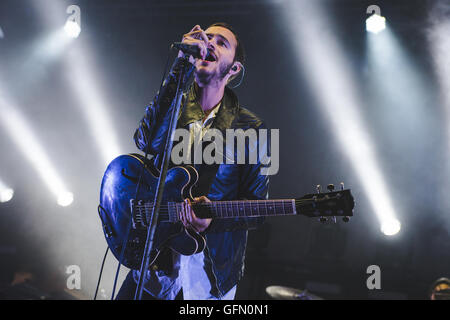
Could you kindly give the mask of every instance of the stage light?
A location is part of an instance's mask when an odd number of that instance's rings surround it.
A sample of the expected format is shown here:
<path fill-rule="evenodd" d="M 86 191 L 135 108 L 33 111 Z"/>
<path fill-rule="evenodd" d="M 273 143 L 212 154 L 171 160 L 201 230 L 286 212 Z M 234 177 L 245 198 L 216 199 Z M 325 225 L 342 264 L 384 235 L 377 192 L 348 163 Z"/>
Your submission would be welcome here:
<path fill-rule="evenodd" d="M 0 39 L 3 39 L 5 37 L 4 34 L 4 33 L 1 27 L 0 28 Z"/>
<path fill-rule="evenodd" d="M 14 194 L 14 190 L 9 188 L 8 189 L 4 189 L 0 191 L 0 202 L 2 202 L 2 203 L 10 201 L 12 199 Z"/>
<path fill-rule="evenodd" d="M 392 220 L 387 220 L 383 221 L 381 226 L 381 230 L 384 234 L 388 236 L 392 236 L 396 234 L 400 231 L 401 227 L 401 226 L 400 222 L 396 219 L 390 219 Z"/>
<path fill-rule="evenodd" d="M 69 20 L 68 20 L 65 25 L 64 28 L 65 31 L 68 36 L 72 38 L 77 38 L 79 35 L 81 31 L 81 29 L 79 25 L 75 21 Z"/>
<path fill-rule="evenodd" d="M 64 27 L 64 29 L 68 36 L 73 38 L 77 38 L 79 35 L 81 31 L 81 10 L 79 6 L 75 5 L 71 5 L 66 8 L 66 13 L 71 15 L 68 18 Z"/>
<path fill-rule="evenodd" d="M 364 100 L 359 94 L 359 90 L 350 64 L 334 33 L 335 28 L 329 24 L 331 19 L 323 13 L 322 9 L 316 1 L 288 1 L 283 3 L 284 7 L 282 21 L 286 22 L 287 32 L 297 54 L 299 63 L 299 70 L 304 73 L 322 114 L 329 123 L 343 152 L 352 166 L 381 225 L 396 219 L 395 211 L 391 201 L 389 192 L 375 154 L 375 150 L 372 140 L 365 127 L 363 117 L 360 113 L 360 106 L 364 104 Z"/>
<path fill-rule="evenodd" d="M 71 192 L 63 191 L 58 194 L 57 203 L 61 206 L 68 206 L 71 204 L 72 204 L 74 198 L 72 193 Z"/>
<path fill-rule="evenodd" d="M 0 114 L 7 115 L 0 117 L 0 121 L 3 125 L 9 135 L 11 140 L 15 143 L 17 147 L 33 166 L 36 170 L 49 189 L 57 198 L 58 203 L 62 193 L 68 192 L 62 180 L 37 138 L 37 134 L 31 130 L 31 124 L 26 121 L 24 116 L 19 112 L 19 108 L 15 105 L 9 97 L 7 98 L 4 92 L 0 92 Z M 65 204 L 70 204 L 67 196 L 63 196 L 61 202 Z M 0 82 L 0 91 L 3 87 Z"/>
<path fill-rule="evenodd" d="M 14 194 L 14 190 L 9 188 L 8 188 L 0 191 L 0 202 L 2 202 L 2 203 L 10 201 L 13 197 Z"/>
<path fill-rule="evenodd" d="M 0 202 L 2 203 L 10 201 L 13 197 L 14 193 L 14 190 L 11 188 L 7 186 L 1 181 L 0 182 Z"/>
<path fill-rule="evenodd" d="M 375 33 L 376 34 L 380 32 L 386 28 L 386 21 L 385 17 L 383 17 L 377 14 L 373 14 L 373 15 L 366 19 L 366 30 L 369 32 Z"/>

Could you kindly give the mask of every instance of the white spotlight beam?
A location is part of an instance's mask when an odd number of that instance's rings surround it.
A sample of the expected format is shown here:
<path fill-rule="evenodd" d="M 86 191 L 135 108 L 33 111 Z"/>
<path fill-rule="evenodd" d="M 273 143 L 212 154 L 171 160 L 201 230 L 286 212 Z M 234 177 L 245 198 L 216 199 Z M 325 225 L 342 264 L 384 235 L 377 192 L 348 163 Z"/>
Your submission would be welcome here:
<path fill-rule="evenodd" d="M 98 148 L 105 165 L 116 157 L 121 154 L 119 145 L 110 115 L 111 113 L 99 87 L 100 86 L 99 75 L 94 72 L 95 68 L 91 62 L 88 48 L 75 47 L 66 57 L 67 79 L 73 91 L 75 96 L 89 126 L 91 134 Z"/>
<path fill-rule="evenodd" d="M 430 44 L 431 52 L 433 59 L 435 73 L 439 83 L 441 103 L 446 122 L 446 129 L 447 145 L 445 146 L 447 163 L 443 170 L 446 174 L 442 175 L 443 184 L 441 198 L 448 213 L 450 209 L 450 199 L 447 191 L 450 186 L 450 61 L 449 57 L 450 49 L 450 4 L 446 1 L 436 1 L 433 7 L 430 11 L 428 19 L 430 23 L 430 28 L 428 31 L 428 40 Z"/>
<path fill-rule="evenodd" d="M 19 112 L 19 108 L 13 103 L 11 99 L 6 97 L 5 93 L 0 91 L 0 119 L 0 123 L 4 126 L 12 141 L 14 141 L 18 148 L 26 159 L 31 163 L 38 173 L 49 189 L 57 198 L 58 204 L 65 206 L 69 205 L 73 200 L 73 195 L 68 190 L 43 148 L 37 139 L 36 134 L 32 131 L 31 126 L 25 119 L 25 117 Z"/>
<path fill-rule="evenodd" d="M 375 156 L 372 142 L 363 124 L 362 117 L 359 112 L 359 106 L 363 104 L 356 91 L 356 84 L 350 71 L 351 67 L 347 62 L 333 32 L 333 27 L 328 22 L 329 17 L 325 16 L 319 7 L 316 1 L 288 1 L 283 3 L 284 7 L 283 13 L 289 32 L 300 62 L 301 71 L 304 72 L 324 116 L 331 124 L 341 146 L 350 161 L 364 188 L 372 206 L 380 222 L 382 231 L 391 234 L 399 225 L 390 197 Z"/>
<path fill-rule="evenodd" d="M 449 121 L 450 119 L 450 62 L 449 58 L 450 46 L 450 14 L 447 21 L 442 21 L 434 25 L 430 33 L 430 39 L 435 69 L 438 76 L 441 89 L 442 98 L 446 107 L 449 112 Z M 449 131 L 449 138 L 450 136 L 450 129 Z"/>
<path fill-rule="evenodd" d="M 103 160 L 103 164 L 106 165 L 116 157 L 122 153 L 111 118 L 111 108 L 112 104 L 108 102 L 106 96 L 101 88 L 102 79 L 101 74 L 95 64 L 89 45 L 86 41 L 80 41 L 77 39 L 68 54 L 64 56 L 65 59 L 67 80 L 73 91 L 75 96 L 88 124 L 90 131 Z M 35 9 L 43 21 L 50 27 L 54 27 L 61 22 L 60 17 L 65 15 L 69 21 L 77 23 L 76 19 L 72 19 L 75 12 L 70 9 L 74 6 L 64 7 L 67 3 L 49 0 L 43 0 L 38 2 L 33 2 Z M 71 31 L 76 31 L 77 37 L 81 30 L 75 29 L 73 24 L 70 28 L 66 25 L 60 25 L 61 28 L 65 27 L 72 35 L 76 34 Z M 80 16 L 83 11 L 83 7 L 76 7 L 77 15 Z M 73 15 L 68 15 L 71 11 Z"/>
<path fill-rule="evenodd" d="M 30 43 L 26 50 L 23 50 L 22 55 L 16 59 L 21 62 L 15 69 L 15 77 L 20 80 L 20 87 L 32 91 L 38 83 L 42 83 L 42 78 L 45 74 L 44 70 L 51 67 L 53 63 L 59 59 L 70 43 L 73 39 L 67 36 L 63 29 L 59 30 L 56 30 L 50 33 L 37 37 L 37 39 Z"/>

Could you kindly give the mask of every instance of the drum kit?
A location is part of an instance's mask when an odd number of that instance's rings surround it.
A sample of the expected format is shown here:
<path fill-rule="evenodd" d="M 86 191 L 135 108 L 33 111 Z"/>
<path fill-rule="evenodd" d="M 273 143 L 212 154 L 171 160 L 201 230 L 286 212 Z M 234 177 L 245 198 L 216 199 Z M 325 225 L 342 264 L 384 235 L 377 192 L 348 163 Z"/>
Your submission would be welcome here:
<path fill-rule="evenodd" d="M 266 293 L 271 297 L 277 300 L 325 300 L 311 293 L 306 290 L 302 290 L 288 287 L 280 286 L 268 286 L 266 289 Z"/>

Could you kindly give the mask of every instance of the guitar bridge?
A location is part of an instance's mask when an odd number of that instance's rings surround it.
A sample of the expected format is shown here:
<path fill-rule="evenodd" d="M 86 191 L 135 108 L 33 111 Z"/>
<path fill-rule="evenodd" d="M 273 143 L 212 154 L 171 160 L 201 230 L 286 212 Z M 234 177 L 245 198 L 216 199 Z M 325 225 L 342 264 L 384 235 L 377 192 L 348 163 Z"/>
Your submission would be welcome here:
<path fill-rule="evenodd" d="M 148 225 L 146 223 L 146 216 L 145 211 L 143 207 L 143 201 L 141 200 L 138 201 L 136 207 L 136 203 L 135 199 L 130 199 L 130 207 L 131 211 L 132 225 L 133 229 L 147 229 Z"/>

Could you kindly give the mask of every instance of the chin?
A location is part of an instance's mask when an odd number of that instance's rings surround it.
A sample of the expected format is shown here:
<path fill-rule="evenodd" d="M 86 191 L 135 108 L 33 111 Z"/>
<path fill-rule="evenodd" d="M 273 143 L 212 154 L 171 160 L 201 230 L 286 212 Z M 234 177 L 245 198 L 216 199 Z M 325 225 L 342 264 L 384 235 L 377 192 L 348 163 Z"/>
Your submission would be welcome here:
<path fill-rule="evenodd" d="M 197 84 L 201 85 L 205 85 L 209 84 L 212 79 L 215 73 L 209 72 L 203 68 L 199 68 L 195 73 L 195 77 Z"/>

